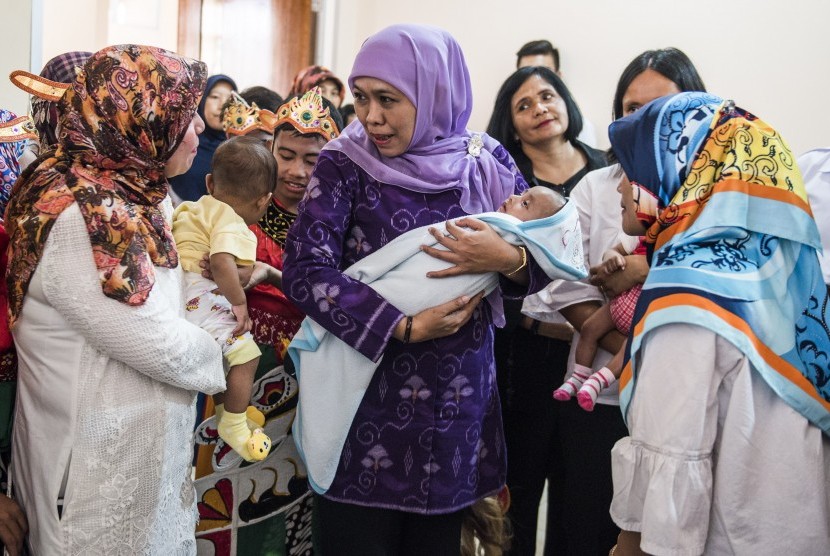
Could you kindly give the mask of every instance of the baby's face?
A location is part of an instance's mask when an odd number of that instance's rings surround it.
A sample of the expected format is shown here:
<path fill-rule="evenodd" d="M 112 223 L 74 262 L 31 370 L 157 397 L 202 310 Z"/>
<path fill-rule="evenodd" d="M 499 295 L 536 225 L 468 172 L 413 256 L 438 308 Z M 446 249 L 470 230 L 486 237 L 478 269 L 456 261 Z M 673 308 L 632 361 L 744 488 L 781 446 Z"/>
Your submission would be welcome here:
<path fill-rule="evenodd" d="M 536 186 L 527 190 L 520 195 L 512 195 L 499 207 L 498 212 L 502 212 L 513 216 L 522 221 L 526 221 L 548 217 L 553 215 L 561 209 L 563 205 L 560 198 L 552 191 L 542 186 Z"/>

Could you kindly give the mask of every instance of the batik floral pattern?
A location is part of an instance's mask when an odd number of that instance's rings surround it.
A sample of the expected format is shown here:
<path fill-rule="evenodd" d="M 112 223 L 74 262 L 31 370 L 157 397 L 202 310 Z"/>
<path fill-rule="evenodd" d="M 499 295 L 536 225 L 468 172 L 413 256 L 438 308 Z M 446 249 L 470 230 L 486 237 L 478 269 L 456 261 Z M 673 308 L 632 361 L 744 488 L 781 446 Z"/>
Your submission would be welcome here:
<path fill-rule="evenodd" d="M 161 49 L 124 44 L 105 49 L 92 56 L 60 101 L 61 121 L 61 141 L 54 155 L 44 160 L 16 189 L 8 210 L 7 228 L 10 238 L 9 306 L 12 326 L 20 311 L 31 277 L 37 266 L 50 230 L 59 214 L 74 202 L 78 204 L 86 223 L 104 295 L 131 305 L 143 304 L 155 282 L 155 266 L 173 268 L 179 263 L 170 228 L 159 206 L 166 197 L 168 184 L 164 174 L 165 164 L 182 140 L 194 114 L 205 83 L 206 68 L 204 64 Z"/>

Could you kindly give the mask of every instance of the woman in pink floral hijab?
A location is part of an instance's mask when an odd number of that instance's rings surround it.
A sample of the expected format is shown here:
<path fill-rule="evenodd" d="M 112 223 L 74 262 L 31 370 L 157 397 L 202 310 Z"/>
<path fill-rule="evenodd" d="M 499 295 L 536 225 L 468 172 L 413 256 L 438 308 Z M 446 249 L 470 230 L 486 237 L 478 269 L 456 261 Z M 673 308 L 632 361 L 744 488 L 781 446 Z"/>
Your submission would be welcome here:
<path fill-rule="evenodd" d="M 184 320 L 180 265 L 170 229 L 172 206 L 167 195 L 167 177 L 185 171 L 192 163 L 203 122 L 195 113 L 206 79 L 206 65 L 151 46 L 123 45 L 108 47 L 91 56 L 58 103 L 60 130 L 58 148 L 31 165 L 15 184 L 5 223 L 10 236 L 8 284 L 11 325 L 19 360 L 17 405 L 12 451 L 12 475 L 16 494 L 29 522 L 28 549 L 35 554 L 120 553 L 195 554 L 196 503 L 190 476 L 191 443 L 197 390 L 212 394 L 225 388 L 221 354 L 209 334 Z"/>

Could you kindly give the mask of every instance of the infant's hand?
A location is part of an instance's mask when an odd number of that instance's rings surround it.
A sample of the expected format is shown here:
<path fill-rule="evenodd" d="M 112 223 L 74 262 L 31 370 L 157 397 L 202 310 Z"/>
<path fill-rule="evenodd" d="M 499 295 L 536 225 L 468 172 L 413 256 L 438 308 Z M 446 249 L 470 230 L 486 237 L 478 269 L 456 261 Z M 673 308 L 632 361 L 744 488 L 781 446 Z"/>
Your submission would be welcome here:
<path fill-rule="evenodd" d="M 248 314 L 247 304 L 242 304 L 240 305 L 232 305 L 231 309 L 237 321 L 237 325 L 231 334 L 234 336 L 238 336 L 251 330 L 252 326 L 252 322 Z"/>
<path fill-rule="evenodd" d="M 606 273 L 613 273 L 625 269 L 625 258 L 620 254 L 618 253 L 613 256 L 609 258 L 603 263 L 603 267 Z"/>
<path fill-rule="evenodd" d="M 210 266 L 210 253 L 205 253 L 199 263 L 199 265 L 203 270 L 201 274 L 205 278 L 210 279 L 208 280 L 213 280 L 213 277 Z"/>

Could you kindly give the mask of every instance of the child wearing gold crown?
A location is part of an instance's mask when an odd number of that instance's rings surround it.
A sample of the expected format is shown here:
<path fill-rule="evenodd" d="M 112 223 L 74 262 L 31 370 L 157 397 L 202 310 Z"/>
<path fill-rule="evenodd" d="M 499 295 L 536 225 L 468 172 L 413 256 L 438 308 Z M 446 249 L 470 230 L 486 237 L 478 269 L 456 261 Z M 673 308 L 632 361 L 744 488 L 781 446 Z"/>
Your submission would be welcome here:
<path fill-rule="evenodd" d="M 254 377 L 261 353 L 250 333 L 251 325 L 245 294 L 237 270 L 237 266 L 252 266 L 255 262 L 257 239 L 248 228 L 262 217 L 270 201 L 276 180 L 277 166 L 275 159 L 262 143 L 251 137 L 234 137 L 220 145 L 213 156 L 211 172 L 206 177 L 207 194 L 195 202 L 184 202 L 175 210 L 173 228 L 182 267 L 185 271 L 186 313 L 188 319 L 210 333 L 220 345 L 229 368 L 226 393 L 215 396 L 218 435 L 246 461 L 260 461 L 268 455 L 271 445 L 270 439 L 260 430 L 266 420 L 260 411 L 249 405 Z M 199 263 L 208 252 L 213 280 L 203 277 Z"/>
<path fill-rule="evenodd" d="M 311 171 L 322 148 L 338 135 L 341 122 L 334 106 L 320 95 L 319 89 L 314 88 L 301 96 L 290 98 L 273 112 L 253 104 L 247 104 L 242 97 L 235 97 L 227 104 L 223 124 L 228 136 L 244 135 L 261 139 L 267 134 L 269 146 L 278 164 L 277 181 L 273 196 L 264 216 L 251 228 L 257 238 L 257 261 L 277 270 L 271 275 L 281 277 L 283 250 L 288 229 L 297 217 L 297 207 L 304 195 L 309 182 Z M 247 291 L 249 313 L 253 322 L 252 335 L 263 351 L 263 361 L 270 361 L 276 366 L 283 362 L 287 345 L 300 327 L 304 314 L 285 297 L 280 280 L 267 278 Z"/>

